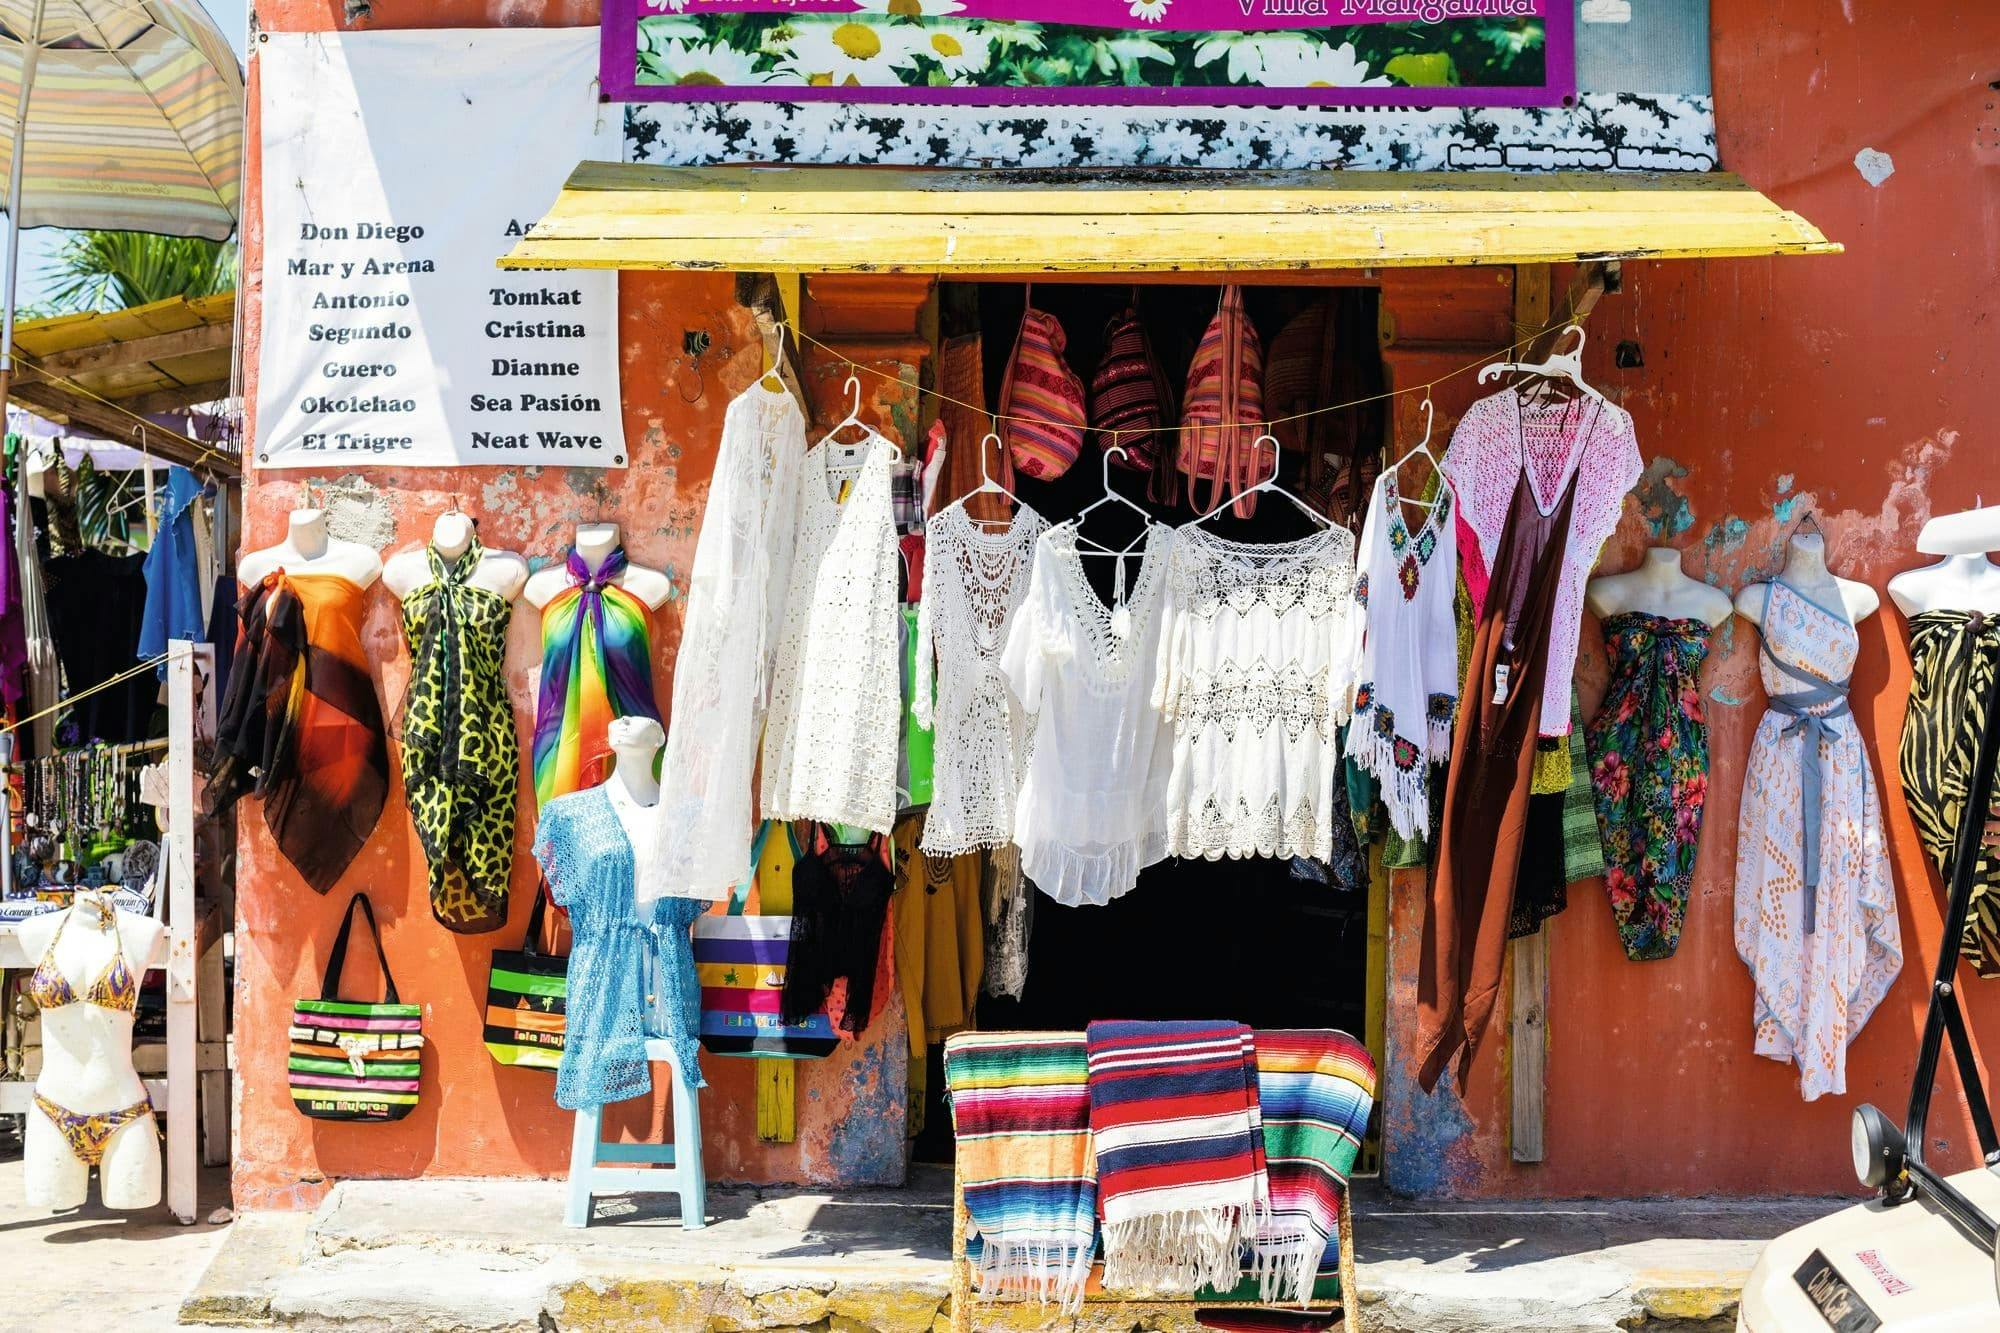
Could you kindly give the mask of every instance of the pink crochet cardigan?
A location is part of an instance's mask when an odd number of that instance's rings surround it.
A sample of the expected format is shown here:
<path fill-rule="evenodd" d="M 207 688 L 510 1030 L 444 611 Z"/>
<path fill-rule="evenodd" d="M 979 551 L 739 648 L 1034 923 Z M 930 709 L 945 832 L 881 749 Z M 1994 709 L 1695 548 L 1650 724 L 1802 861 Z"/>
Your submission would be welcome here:
<path fill-rule="evenodd" d="M 1569 693 L 1573 682 L 1585 586 L 1602 546 L 1618 525 L 1624 498 L 1644 471 L 1629 413 L 1614 404 L 1587 400 L 1524 410 L 1519 394 L 1505 390 L 1474 403 L 1457 424 L 1443 467 L 1457 492 L 1461 565 L 1476 614 L 1483 608 L 1489 574 L 1525 457 L 1535 501 L 1545 513 L 1555 508 L 1573 470 L 1577 475 L 1577 489 L 1552 624 L 1541 714 L 1540 735 L 1565 737 L 1570 729 Z"/>

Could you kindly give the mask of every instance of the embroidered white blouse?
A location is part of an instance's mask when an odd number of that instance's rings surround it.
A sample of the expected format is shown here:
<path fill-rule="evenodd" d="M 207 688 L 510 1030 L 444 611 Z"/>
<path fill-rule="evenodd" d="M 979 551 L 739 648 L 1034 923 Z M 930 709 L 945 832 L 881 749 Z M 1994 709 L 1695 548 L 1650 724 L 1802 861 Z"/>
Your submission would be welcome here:
<path fill-rule="evenodd" d="M 763 753 L 761 812 L 764 818 L 843 823 L 886 834 L 894 824 L 901 696 L 897 579 L 899 555 L 893 518 L 890 476 L 893 445 L 872 433 L 859 465 L 831 460 L 844 447 L 823 442 L 807 452 L 800 474 L 800 522 L 777 647 Z M 838 499 L 839 483 L 849 475 L 854 480 L 845 500 Z"/>
<path fill-rule="evenodd" d="M 1014 620 L 1000 664 L 1014 696 L 1036 722 L 1013 825 L 1025 875 L 1043 892 L 1064 905 L 1103 904 L 1131 890 L 1141 870 L 1166 855 L 1166 788 L 1172 761 L 1172 734 L 1151 700 L 1172 531 L 1163 525 L 1151 525 L 1128 592 L 1111 606 L 1104 604 L 1086 575 L 1073 521 L 1050 528 L 1037 543 L 1027 601 Z"/>
<path fill-rule="evenodd" d="M 1397 834 L 1409 840 L 1428 836 L 1430 763 L 1448 761 L 1459 686 L 1454 598 L 1457 564 L 1453 492 L 1444 481 L 1432 505 L 1423 510 L 1404 503 L 1393 472 L 1385 471 L 1376 482 L 1363 526 L 1355 598 L 1366 629 L 1346 754 L 1379 781 L 1384 804 Z"/>
<path fill-rule="evenodd" d="M 927 855 L 954 856 L 1011 842 L 1026 728 L 1025 711 L 1014 706 L 998 664 L 1012 619 L 1027 594 L 1035 542 L 1048 525 L 1037 512 L 1021 504 L 1007 528 L 992 531 L 972 518 L 961 499 L 934 515 L 925 525 L 923 592 L 918 615 L 913 711 L 918 724 L 934 730 L 933 795 L 919 845 Z"/>
<path fill-rule="evenodd" d="M 662 764 L 660 799 L 655 811 L 657 857 L 637 877 L 637 898 L 642 903 L 666 896 L 723 899 L 744 874 L 755 825 L 752 808 L 758 740 L 790 572 L 798 517 L 798 480 L 806 449 L 804 417 L 793 395 L 757 383 L 729 404 L 693 562 L 673 681 L 671 723 Z"/>
<path fill-rule="evenodd" d="M 1333 800 L 1339 755 L 1337 728 L 1350 714 L 1361 619 L 1353 603 L 1355 539 L 1339 525 L 1285 543 L 1241 543 L 1189 525 L 1177 530 L 1169 555 L 1154 701 L 1173 728 L 1173 757 L 1167 797 L 1167 851 L 1173 856 L 1214 858 L 1264 856 L 1331 860 Z"/>

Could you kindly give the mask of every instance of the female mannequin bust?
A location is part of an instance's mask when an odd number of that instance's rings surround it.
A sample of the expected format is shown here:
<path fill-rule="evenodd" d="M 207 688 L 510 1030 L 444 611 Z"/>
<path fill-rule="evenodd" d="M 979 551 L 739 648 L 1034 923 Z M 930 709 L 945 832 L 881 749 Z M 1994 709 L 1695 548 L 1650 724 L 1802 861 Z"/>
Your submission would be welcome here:
<path fill-rule="evenodd" d="M 238 565 L 238 576 L 243 585 L 252 587 L 274 572 L 330 574 L 345 578 L 364 589 L 381 576 L 383 565 L 377 552 L 364 544 L 331 537 L 327 529 L 325 510 L 302 508 L 291 511 L 285 541 L 244 555 Z"/>
<path fill-rule="evenodd" d="M 1866 584 L 1836 576 L 1826 567 L 1824 537 L 1816 531 L 1800 531 L 1790 539 L 1787 561 L 1781 576 L 1797 593 L 1823 607 L 1843 609 L 1851 622 L 1857 625 L 1879 609 L 1879 595 Z M 1766 581 L 1746 585 L 1737 595 L 1735 605 L 1736 612 L 1761 628 L 1770 588 Z"/>
<path fill-rule="evenodd" d="M 666 602 L 673 589 L 672 580 L 661 571 L 628 562 L 613 581 L 651 609 L 656 610 Z M 574 548 L 588 570 L 596 572 L 620 545 L 620 529 L 616 523 L 580 524 L 576 530 Z M 566 564 L 553 564 L 528 577 L 522 596 L 537 609 L 542 609 L 559 593 L 572 584 Z"/>
<path fill-rule="evenodd" d="M 115 910 L 108 896 L 80 889 L 69 909 L 26 919 L 16 928 L 24 953 L 34 963 L 29 988 L 40 1006 L 43 1065 L 35 1085 L 36 1105 L 26 1116 L 24 1151 L 25 1198 L 33 1206 L 65 1211 L 86 1203 L 90 1160 L 99 1154 L 101 1200 L 107 1208 L 125 1210 L 155 1207 L 161 1196 L 161 1159 L 157 1124 L 131 1056 L 137 988 L 166 931 L 153 919 Z M 121 1122 L 107 1132 L 74 1121 L 101 1113 Z M 55 1117 L 72 1121 L 66 1131 Z"/>
<path fill-rule="evenodd" d="M 1937 610 L 1975 611 L 1987 614 L 2000 613 L 2000 569 L 1986 556 L 1988 551 L 2000 549 L 2000 505 L 1932 518 L 1924 527 L 1916 544 L 1919 552 L 1944 556 L 1940 561 L 1895 575 L 1887 585 L 1891 599 L 1906 617 Z"/>
<path fill-rule="evenodd" d="M 517 552 L 484 548 L 477 567 L 467 576 L 467 584 L 494 593 L 510 603 L 520 595 L 530 575 L 526 560 Z M 392 556 L 384 565 L 383 580 L 389 591 L 401 601 L 432 580 L 426 548 L 419 548 Z M 474 536 L 473 519 L 454 508 L 437 516 L 429 545 L 435 548 L 446 564 L 455 567 L 458 560 L 468 551 Z"/>
<path fill-rule="evenodd" d="M 1586 589 L 1586 605 L 1601 620 L 1620 613 L 1639 612 L 1663 618 L 1700 620 L 1713 627 L 1725 621 L 1734 609 L 1729 594 L 1683 573 L 1680 552 L 1672 547 L 1652 547 L 1647 549 L 1640 565 L 1632 571 L 1590 579 Z"/>

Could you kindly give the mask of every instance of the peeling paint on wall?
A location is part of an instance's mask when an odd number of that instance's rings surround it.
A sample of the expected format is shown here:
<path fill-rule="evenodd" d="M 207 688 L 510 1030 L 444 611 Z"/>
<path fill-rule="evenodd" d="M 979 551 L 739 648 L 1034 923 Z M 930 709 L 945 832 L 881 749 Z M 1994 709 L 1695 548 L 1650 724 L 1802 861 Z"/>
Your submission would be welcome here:
<path fill-rule="evenodd" d="M 1856 153 L 1854 160 L 1855 167 L 1871 187 L 1879 188 L 1895 171 L 1895 165 L 1889 154 L 1870 148 L 1864 147 Z"/>
<path fill-rule="evenodd" d="M 1672 483 L 1687 477 L 1687 469 L 1670 457 L 1663 455 L 1653 459 L 1633 490 L 1652 538 L 1658 541 L 1675 537 L 1691 528 L 1695 520 L 1692 506 L 1686 497 Z"/>

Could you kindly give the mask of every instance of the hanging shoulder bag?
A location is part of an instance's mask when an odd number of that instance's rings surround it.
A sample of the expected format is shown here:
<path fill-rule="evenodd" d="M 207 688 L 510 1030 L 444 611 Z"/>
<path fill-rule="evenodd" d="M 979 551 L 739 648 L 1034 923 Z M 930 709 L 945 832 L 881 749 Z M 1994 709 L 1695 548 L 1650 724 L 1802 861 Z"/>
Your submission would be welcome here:
<path fill-rule="evenodd" d="M 497 951 L 491 956 L 483 1041 L 494 1060 L 504 1065 L 555 1071 L 560 1063 L 565 1041 L 568 957 L 545 954 L 540 945 L 547 896 L 538 891 L 534 894 L 522 947 L 515 951 Z"/>
<path fill-rule="evenodd" d="M 691 938 L 700 994 L 699 1040 L 705 1050 L 719 1056 L 805 1059 L 823 1057 L 838 1048 L 839 1039 L 823 1007 L 799 1024 L 786 1024 L 779 1015 L 793 930 L 791 915 L 744 914 L 748 893 L 770 837 L 789 837 L 788 826 L 779 820 L 762 823 L 752 849 L 750 872 L 733 890 L 723 914 L 711 913 L 696 918 Z"/>
<path fill-rule="evenodd" d="M 1090 426 L 1104 433 L 1101 441 L 1107 450 L 1114 445 L 1126 450 L 1119 464 L 1130 471 L 1153 472 L 1161 449 L 1160 431 L 1170 424 L 1173 414 L 1170 385 L 1153 352 L 1150 340 L 1134 306 L 1129 304 L 1109 321 L 1104 336 L 1104 352 L 1090 381 Z"/>
<path fill-rule="evenodd" d="M 1241 518 L 1252 515 L 1256 497 L 1241 494 L 1269 474 L 1274 462 L 1268 445 L 1260 449 L 1257 442 L 1264 431 L 1263 352 L 1259 337 L 1244 311 L 1241 287 L 1229 284 L 1223 288 L 1217 312 L 1208 326 L 1191 363 L 1183 411 L 1178 466 L 1189 479 L 1189 500 L 1198 513 L 1207 513 L 1232 496 L 1239 496 L 1233 511 Z M 1209 482 L 1205 495 L 1195 483 L 1203 481 Z"/>
<path fill-rule="evenodd" d="M 295 1107 L 308 1118 L 383 1123 L 404 1118 L 414 1110 L 418 1100 L 423 1046 L 421 1005 L 400 1003 L 371 905 L 364 892 L 353 895 L 329 955 L 320 998 L 295 1001 L 290 1032 L 289 1083 Z M 383 977 L 384 999 L 378 1003 L 347 1001 L 337 995 L 357 908 L 365 916 Z"/>
<path fill-rule="evenodd" d="M 1079 457 L 1086 420 L 1084 385 L 1063 359 L 1066 337 L 1056 316 L 1034 308 L 1030 284 L 1021 326 L 1004 378 L 999 403 L 999 429 L 1017 471 L 1042 481 L 1060 478 Z"/>

